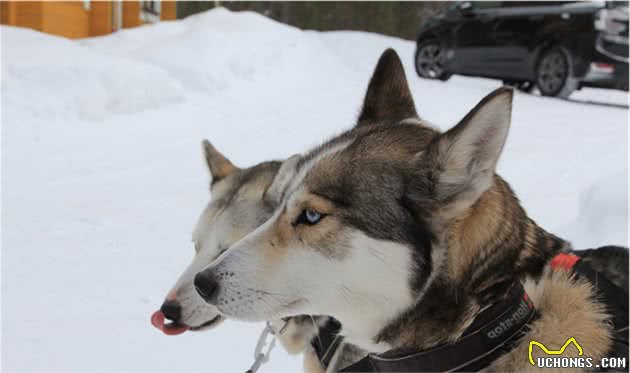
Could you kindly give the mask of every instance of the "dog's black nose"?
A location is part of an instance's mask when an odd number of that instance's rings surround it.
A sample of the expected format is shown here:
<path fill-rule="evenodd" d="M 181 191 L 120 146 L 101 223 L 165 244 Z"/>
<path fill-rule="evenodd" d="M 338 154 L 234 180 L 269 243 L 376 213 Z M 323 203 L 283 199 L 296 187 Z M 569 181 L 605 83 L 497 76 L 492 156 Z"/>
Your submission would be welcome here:
<path fill-rule="evenodd" d="M 217 280 L 213 274 L 205 271 L 204 271 L 197 274 L 194 279 L 194 285 L 196 290 L 201 297 L 207 302 L 212 304 L 216 299 L 219 292 L 219 284 Z"/>
<path fill-rule="evenodd" d="M 164 314 L 166 318 L 174 322 L 178 322 L 181 318 L 181 307 L 179 303 L 171 300 L 167 300 L 162 304 L 161 309 L 162 313 Z"/>

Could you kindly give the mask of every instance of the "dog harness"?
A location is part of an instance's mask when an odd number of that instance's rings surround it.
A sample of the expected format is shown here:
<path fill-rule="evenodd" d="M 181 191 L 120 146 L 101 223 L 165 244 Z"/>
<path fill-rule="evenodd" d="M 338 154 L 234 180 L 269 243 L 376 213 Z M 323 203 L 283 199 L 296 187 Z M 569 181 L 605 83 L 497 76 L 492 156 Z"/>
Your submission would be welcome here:
<path fill-rule="evenodd" d="M 328 368 L 329 365 L 335 353 L 341 344 L 343 337 L 338 334 L 341 329 L 341 324 L 333 318 L 329 318 L 326 324 L 319 328 L 318 334 L 312 339 L 311 344 L 320 362 L 324 368 Z"/>
<path fill-rule="evenodd" d="M 608 313 L 612 316 L 611 320 L 613 324 L 615 332 L 621 332 L 626 331 L 620 336 L 628 345 L 628 294 L 626 290 L 619 287 L 610 282 L 606 277 L 599 272 L 593 269 L 587 262 L 581 259 L 589 256 L 596 251 L 592 249 L 591 250 L 577 251 L 570 253 L 563 253 L 556 256 L 550 263 L 550 267 L 554 270 L 571 270 L 576 278 L 585 278 L 592 284 L 599 299 L 607 308 Z"/>
<path fill-rule="evenodd" d="M 529 329 L 528 325 L 539 316 L 535 307 L 520 283 L 515 283 L 504 298 L 482 312 L 465 331 L 460 339 L 456 343 L 442 345 L 425 351 L 413 352 L 402 350 L 392 350 L 382 354 L 370 354 L 354 364 L 341 370 L 341 372 L 423 372 L 477 371 L 484 368 L 501 355 L 510 350 L 515 344 Z"/>
<path fill-rule="evenodd" d="M 370 354 L 357 362 L 341 370 L 341 372 L 423 372 L 478 371 L 488 366 L 501 355 L 509 351 L 528 330 L 531 323 L 537 319 L 539 315 L 521 284 L 517 283 L 513 286 L 504 299 L 482 312 L 456 343 L 439 346 L 429 350 L 417 352 L 394 350 L 381 354 Z M 596 293 L 611 315 L 615 336 L 615 340 L 609 356 L 628 358 L 628 292 L 613 284 L 582 259 L 597 251 L 596 249 L 557 254 L 548 265 L 555 271 L 561 270 L 572 271 L 576 278 L 584 278 L 594 285 Z M 339 323 L 332 319 L 319 329 L 319 336 L 314 338 L 311 343 L 323 367 L 327 368 L 335 352 L 342 342 L 342 337 L 337 335 L 341 328 Z"/>
<path fill-rule="evenodd" d="M 612 283 L 602 274 L 591 267 L 584 259 L 592 255 L 605 255 L 614 256 L 614 250 L 609 255 L 603 250 L 611 247 L 604 247 L 604 248 L 576 251 L 569 253 L 562 253 L 553 258 L 549 266 L 554 270 L 571 270 L 576 278 L 583 278 L 589 281 L 592 285 L 599 300 L 607 309 L 607 313 L 612 316 L 610 320 L 613 326 L 614 338 L 609 357 L 614 357 L 625 358 L 627 362 L 629 357 L 628 320 L 628 303 L 629 299 L 627 290 L 624 289 Z"/>

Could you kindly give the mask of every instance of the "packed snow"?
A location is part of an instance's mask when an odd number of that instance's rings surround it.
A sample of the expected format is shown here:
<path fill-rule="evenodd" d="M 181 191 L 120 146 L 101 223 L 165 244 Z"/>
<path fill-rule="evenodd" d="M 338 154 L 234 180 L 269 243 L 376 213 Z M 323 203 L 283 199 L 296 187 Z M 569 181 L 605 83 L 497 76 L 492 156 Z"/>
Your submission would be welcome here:
<path fill-rule="evenodd" d="M 243 372 L 253 361 L 253 350 L 262 325 L 228 321 L 213 331 L 168 337 L 150 326 L 149 317 L 195 253 L 189 239 L 198 214 L 208 199 L 208 174 L 201 157 L 200 141 L 206 137 L 238 165 L 247 166 L 268 159 L 289 157 L 352 125 L 376 60 L 385 47 L 394 47 L 402 56 L 420 115 L 444 130 L 454 124 L 500 81 L 454 76 L 448 83 L 418 79 L 413 68 L 414 42 L 362 32 L 306 32 L 248 12 L 236 13 L 218 9 L 180 21 L 166 22 L 89 40 L 72 41 L 23 29 L 2 26 L 2 367 L 2 371 L 100 371 Z M 576 248 L 627 243 L 628 124 L 626 92 L 584 89 L 567 101 L 516 92 L 511 131 L 498 171 L 510 182 L 531 216 L 548 229 L 571 240 Z M 278 346 L 260 372 L 301 371 L 301 357 L 289 356 Z"/>

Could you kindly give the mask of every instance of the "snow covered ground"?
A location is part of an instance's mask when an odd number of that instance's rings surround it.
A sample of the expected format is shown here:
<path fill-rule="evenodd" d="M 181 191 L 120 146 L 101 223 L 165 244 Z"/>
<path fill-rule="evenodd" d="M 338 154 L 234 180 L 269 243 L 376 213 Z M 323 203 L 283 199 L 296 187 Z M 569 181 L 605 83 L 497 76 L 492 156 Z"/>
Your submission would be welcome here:
<path fill-rule="evenodd" d="M 283 25 L 253 13 L 233 13 L 220 9 L 183 20 L 123 31 L 115 35 L 76 42 L 11 27 L 2 27 L 2 371 L 110 372 L 114 371 L 239 372 L 249 367 L 261 324 L 229 322 L 210 332 L 166 337 L 150 326 L 149 317 L 192 256 L 191 230 L 208 196 L 208 175 L 201 158 L 200 141 L 207 137 L 238 165 L 251 165 L 263 160 L 288 157 L 353 124 L 372 70 L 381 51 L 393 46 L 403 58 L 420 115 L 444 129 L 456 123 L 477 101 L 501 83 L 491 80 L 455 77 L 446 83 L 418 79 L 412 67 L 413 42 L 360 32 L 309 32 Z M 543 226 L 573 241 L 578 249 L 611 243 L 627 244 L 628 125 L 627 94 L 623 92 L 585 89 L 566 101 L 516 93 L 512 129 L 498 170 L 512 185 L 530 214 Z M 300 371 L 301 360 L 277 348 L 262 372 Z"/>

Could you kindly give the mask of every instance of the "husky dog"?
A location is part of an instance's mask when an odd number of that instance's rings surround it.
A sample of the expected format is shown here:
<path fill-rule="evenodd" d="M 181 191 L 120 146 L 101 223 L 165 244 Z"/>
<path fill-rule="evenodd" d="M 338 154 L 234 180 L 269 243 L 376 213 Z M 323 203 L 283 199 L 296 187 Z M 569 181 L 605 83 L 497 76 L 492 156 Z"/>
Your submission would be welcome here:
<path fill-rule="evenodd" d="M 207 330 L 220 324 L 225 319 L 215 307 L 206 303 L 195 291 L 193 283 L 194 275 L 212 262 L 229 247 L 267 220 L 273 212 L 273 201 L 262 198 L 281 166 L 281 161 L 267 161 L 245 169 L 238 168 L 205 139 L 202 144 L 206 163 L 211 175 L 211 200 L 202 213 L 193 234 L 195 253 L 192 263 L 183 273 L 167 296 L 159 311 L 155 312 L 152 317 L 153 325 L 168 335 L 181 334 L 188 330 L 194 331 Z M 284 348 L 291 354 L 304 353 L 304 365 L 307 370 L 313 372 L 322 371 L 322 367 L 310 342 L 317 336 L 318 330 L 326 324 L 329 318 L 321 316 L 299 316 L 284 320 L 274 320 L 272 325 L 276 331 L 284 330 L 278 337 Z M 336 361 L 343 362 L 350 358 L 355 360 L 363 355 L 353 356 L 351 347 L 345 347 L 345 358 L 335 351 L 330 351 L 331 357 L 336 356 L 330 365 L 332 367 Z"/>
<path fill-rule="evenodd" d="M 153 324 L 165 333 L 170 335 L 179 334 L 189 330 L 195 331 L 207 329 L 220 324 L 223 318 L 215 307 L 203 302 L 194 289 L 193 282 L 195 274 L 209 264 L 231 245 L 265 221 L 270 215 L 272 208 L 264 204 L 261 197 L 262 193 L 274 178 L 281 164 L 279 161 L 264 162 L 251 168 L 241 169 L 235 166 L 206 140 L 203 141 L 203 148 L 206 162 L 212 178 L 211 185 L 211 200 L 203 211 L 193 232 L 192 240 L 194 244 L 195 252 L 192 262 L 180 277 L 166 297 L 160 311 L 156 312 L 152 318 Z M 164 318 L 172 322 L 164 324 Z"/>
<path fill-rule="evenodd" d="M 528 309 L 535 307 L 539 315 L 529 319 L 523 336 L 485 366 L 488 370 L 517 371 L 534 369 L 527 358 L 528 342 L 534 340 L 559 348 L 571 336 L 584 345 L 584 354 L 597 361 L 610 351 L 613 332 L 603 305 L 596 300 L 591 284 L 558 271 L 544 269 L 551 258 L 568 247 L 567 242 L 542 229 L 526 214 L 507 182 L 495 173 L 511 121 L 512 89 L 500 88 L 483 99 L 454 127 L 442 134 L 418 117 L 400 60 L 393 50 L 387 50 L 376 65 L 356 127 L 301 156 L 285 161 L 263 197 L 277 202 L 271 218 L 247 235 L 194 277 L 197 292 L 224 316 L 252 322 L 304 314 L 329 315 L 342 322 L 341 333 L 347 341 L 374 354 L 392 351 L 422 351 L 459 342 L 486 312 L 505 300 L 515 287 L 524 282 Z M 564 356 L 578 356 L 578 351 L 567 351 Z M 543 356 L 541 351 L 533 351 L 533 357 Z M 493 335 L 504 333 L 501 325 Z"/>

